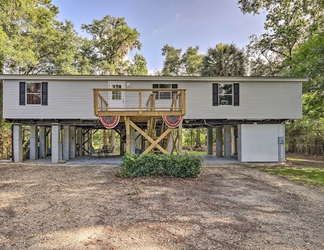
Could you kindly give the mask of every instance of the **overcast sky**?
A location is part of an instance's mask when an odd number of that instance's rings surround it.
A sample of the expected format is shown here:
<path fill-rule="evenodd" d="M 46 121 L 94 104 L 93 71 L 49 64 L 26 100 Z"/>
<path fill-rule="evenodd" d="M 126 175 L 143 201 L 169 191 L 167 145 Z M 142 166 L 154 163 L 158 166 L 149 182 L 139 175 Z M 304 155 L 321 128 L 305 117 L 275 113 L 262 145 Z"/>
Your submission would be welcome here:
<path fill-rule="evenodd" d="M 241 48 L 245 46 L 249 43 L 249 36 L 253 34 L 259 35 L 263 33 L 263 25 L 265 18 L 265 14 L 257 15 L 243 15 L 240 11 L 237 4 L 237 0 L 52 0 L 52 3 L 59 7 L 59 20 L 69 20 L 73 22 L 78 33 L 82 36 L 86 36 L 85 32 L 81 31 L 81 24 L 90 24 L 95 19 L 101 20 L 106 14 L 115 17 L 124 17 L 126 22 L 131 28 L 135 28 L 139 31 L 142 48 L 140 51 L 133 51 L 131 56 L 137 52 L 144 55 L 146 59 L 149 71 L 160 70 L 163 65 L 163 57 L 161 54 L 161 50 L 164 45 L 168 44 L 177 48 L 182 48 L 183 52 L 190 46 L 194 46 L 199 45 L 201 53 L 205 53 L 209 47 L 213 47 L 218 43 L 233 43 Z"/>

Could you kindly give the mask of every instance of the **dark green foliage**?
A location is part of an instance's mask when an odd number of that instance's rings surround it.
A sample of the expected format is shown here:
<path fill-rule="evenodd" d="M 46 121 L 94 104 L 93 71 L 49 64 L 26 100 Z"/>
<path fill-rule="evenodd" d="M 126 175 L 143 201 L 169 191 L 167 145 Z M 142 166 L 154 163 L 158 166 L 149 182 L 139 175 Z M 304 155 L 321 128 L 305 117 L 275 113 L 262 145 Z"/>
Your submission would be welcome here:
<path fill-rule="evenodd" d="M 207 50 L 207 54 L 203 56 L 202 62 L 201 75 L 204 76 L 242 76 L 246 75 L 246 65 L 247 57 L 243 49 L 239 49 L 235 44 L 228 44 L 218 43 L 214 48 L 210 48 Z"/>
<path fill-rule="evenodd" d="M 122 164 L 121 168 L 117 171 L 117 176 L 126 177 L 124 178 L 135 177 L 160 176 L 164 175 L 167 176 L 184 178 L 187 177 L 197 177 L 201 172 L 201 168 L 203 160 L 200 155 L 167 155 L 149 154 L 141 156 L 137 155 L 126 154 L 122 159 Z"/>

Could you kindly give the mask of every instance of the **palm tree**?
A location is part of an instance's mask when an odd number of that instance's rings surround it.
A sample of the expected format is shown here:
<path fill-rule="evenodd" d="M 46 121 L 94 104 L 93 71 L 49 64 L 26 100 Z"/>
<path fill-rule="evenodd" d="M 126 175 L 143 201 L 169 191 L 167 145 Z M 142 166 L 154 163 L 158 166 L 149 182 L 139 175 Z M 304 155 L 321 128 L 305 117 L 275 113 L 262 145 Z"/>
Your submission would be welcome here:
<path fill-rule="evenodd" d="M 203 58 L 201 76 L 242 76 L 246 74 L 246 66 L 247 58 L 243 50 L 238 48 L 233 44 L 227 44 L 219 43 L 213 48 L 209 48 L 206 55 Z"/>

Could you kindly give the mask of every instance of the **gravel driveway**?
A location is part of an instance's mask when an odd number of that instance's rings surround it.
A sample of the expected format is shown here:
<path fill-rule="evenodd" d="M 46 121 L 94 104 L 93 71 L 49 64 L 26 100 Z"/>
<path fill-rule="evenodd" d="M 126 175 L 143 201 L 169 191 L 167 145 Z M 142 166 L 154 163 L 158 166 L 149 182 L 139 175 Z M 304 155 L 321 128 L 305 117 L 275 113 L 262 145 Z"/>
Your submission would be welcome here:
<path fill-rule="evenodd" d="M 113 176 L 118 166 L 98 165 L 52 165 L 7 163 L 0 165 L 0 249 L 57 249 L 128 249 L 244 249 L 324 249 L 324 193 L 316 189 L 297 185 L 281 178 L 240 165 L 206 165 L 201 176 L 197 179 L 153 178 L 122 179 Z"/>

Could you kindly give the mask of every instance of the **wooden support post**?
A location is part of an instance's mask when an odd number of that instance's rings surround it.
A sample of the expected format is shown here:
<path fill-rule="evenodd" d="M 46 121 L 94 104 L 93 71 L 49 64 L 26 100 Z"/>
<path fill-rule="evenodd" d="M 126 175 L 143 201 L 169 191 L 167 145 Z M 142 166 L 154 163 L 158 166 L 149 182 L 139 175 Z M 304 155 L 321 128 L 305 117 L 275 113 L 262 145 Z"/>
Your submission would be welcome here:
<path fill-rule="evenodd" d="M 182 123 L 180 123 L 178 128 L 179 132 L 178 137 L 178 144 L 179 142 L 178 146 L 178 150 L 180 155 L 182 155 L 182 125 L 183 121 L 180 122 Z"/>
<path fill-rule="evenodd" d="M 95 116 L 98 116 L 98 90 L 94 90 L 93 94 L 94 92 L 94 112 Z M 101 103 L 101 107 L 102 109 L 102 105 Z"/>
<path fill-rule="evenodd" d="M 142 92 L 140 89 L 139 94 L 139 113 L 141 116 L 142 112 Z"/>
<path fill-rule="evenodd" d="M 181 107 L 183 117 L 186 113 L 186 94 L 185 90 L 181 90 L 181 106 L 178 107 Z"/>
<path fill-rule="evenodd" d="M 130 153 L 131 151 L 131 143 L 130 139 L 131 141 L 130 126 L 130 122 L 131 122 L 129 117 L 127 117 L 125 118 L 126 134 L 126 153 Z"/>
<path fill-rule="evenodd" d="M 156 98 L 156 94 L 153 94 L 151 101 L 151 111 L 155 111 L 156 104 L 155 103 Z"/>

